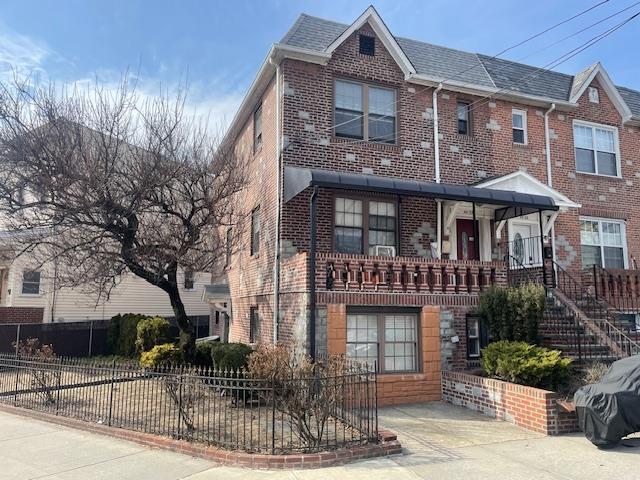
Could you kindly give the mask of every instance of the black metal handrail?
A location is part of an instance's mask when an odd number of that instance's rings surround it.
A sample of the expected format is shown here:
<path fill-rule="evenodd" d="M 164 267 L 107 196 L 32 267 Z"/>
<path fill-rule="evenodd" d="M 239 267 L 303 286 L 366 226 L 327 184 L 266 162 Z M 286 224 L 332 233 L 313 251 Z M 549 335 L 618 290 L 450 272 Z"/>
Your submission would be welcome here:
<path fill-rule="evenodd" d="M 573 278 L 570 274 L 554 261 L 552 261 L 554 267 L 553 278 L 553 287 L 557 289 L 566 297 L 585 315 L 584 324 L 593 334 L 604 336 L 607 344 L 615 355 L 621 358 L 633 355 L 640 354 L 640 346 L 615 324 L 614 314 L 608 306 L 589 293 L 582 283 Z"/>

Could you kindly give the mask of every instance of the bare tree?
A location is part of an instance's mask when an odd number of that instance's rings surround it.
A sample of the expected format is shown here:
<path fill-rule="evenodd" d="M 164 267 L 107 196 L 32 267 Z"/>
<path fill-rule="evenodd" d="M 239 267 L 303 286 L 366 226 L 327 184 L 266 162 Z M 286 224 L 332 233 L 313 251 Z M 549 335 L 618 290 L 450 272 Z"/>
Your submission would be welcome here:
<path fill-rule="evenodd" d="M 213 272 L 222 265 L 226 247 L 224 231 L 229 227 L 243 223 L 238 205 L 245 182 L 246 164 L 232 144 L 219 141 L 205 124 L 185 114 L 185 91 L 154 97 L 141 95 L 124 79 L 117 88 L 94 87 L 85 91 L 35 86 L 19 82 L 0 86 L 0 213 L 4 215 L 5 229 L 14 233 L 3 237 L 18 256 L 27 253 L 42 265 L 56 263 L 56 287 L 79 287 L 104 299 L 129 271 L 163 290 L 168 295 L 180 332 L 180 346 L 188 359 L 194 354 L 194 326 L 186 314 L 178 283 L 178 272 Z"/>

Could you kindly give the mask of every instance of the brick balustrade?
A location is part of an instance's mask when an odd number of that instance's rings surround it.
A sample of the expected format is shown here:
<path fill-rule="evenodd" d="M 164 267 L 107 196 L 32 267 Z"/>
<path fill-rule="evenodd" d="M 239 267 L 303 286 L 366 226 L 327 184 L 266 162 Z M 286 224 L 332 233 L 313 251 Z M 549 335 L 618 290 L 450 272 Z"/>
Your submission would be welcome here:
<path fill-rule="evenodd" d="M 453 372 L 447 371 L 442 373 L 442 396 L 444 401 L 483 413 L 488 416 L 501 420 L 510 422 L 527 429 L 548 435 L 554 435 L 578 431 L 576 413 L 568 411 L 559 404 L 562 398 L 558 393 L 545 390 L 477 376 L 461 372 Z"/>
<path fill-rule="evenodd" d="M 329 253 L 318 253 L 316 258 L 316 282 L 318 290 L 337 291 L 394 292 L 432 294 L 462 294 L 477 293 L 490 285 L 506 283 L 506 265 L 501 262 L 491 262 L 452 260 L 428 259 L 420 257 L 391 257 Z"/>

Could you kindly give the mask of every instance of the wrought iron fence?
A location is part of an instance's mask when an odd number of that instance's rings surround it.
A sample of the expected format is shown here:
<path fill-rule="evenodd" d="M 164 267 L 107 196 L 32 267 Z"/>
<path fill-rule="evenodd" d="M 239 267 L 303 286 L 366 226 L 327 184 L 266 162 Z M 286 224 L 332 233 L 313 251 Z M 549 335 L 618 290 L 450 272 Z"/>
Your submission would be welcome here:
<path fill-rule="evenodd" d="M 143 368 L 134 363 L 97 362 L 68 358 L 47 359 L 0 354 L 0 402 L 90 422 L 229 449 L 255 453 L 280 454 L 295 452 L 315 452 L 376 442 L 378 429 L 377 420 L 376 374 L 363 364 L 346 362 L 339 371 L 317 364 L 309 377 L 271 379 L 253 378 L 246 372 L 219 371 L 206 367 L 165 366 L 154 369 Z"/>

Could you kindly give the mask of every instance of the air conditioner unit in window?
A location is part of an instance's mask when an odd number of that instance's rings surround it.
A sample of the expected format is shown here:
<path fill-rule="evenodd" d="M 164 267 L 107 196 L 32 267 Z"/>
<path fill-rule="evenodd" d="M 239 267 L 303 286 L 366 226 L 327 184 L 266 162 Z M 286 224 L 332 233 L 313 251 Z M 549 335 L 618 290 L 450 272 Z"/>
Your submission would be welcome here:
<path fill-rule="evenodd" d="M 396 250 L 394 246 L 375 245 L 374 250 L 374 255 L 377 256 L 387 256 L 392 257 L 396 256 Z"/>

